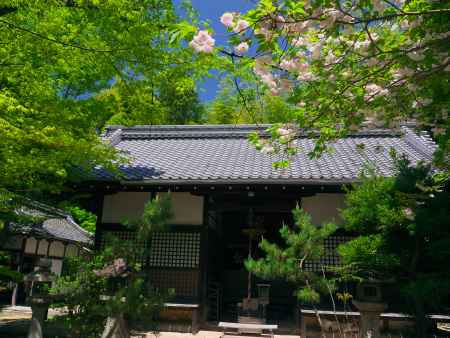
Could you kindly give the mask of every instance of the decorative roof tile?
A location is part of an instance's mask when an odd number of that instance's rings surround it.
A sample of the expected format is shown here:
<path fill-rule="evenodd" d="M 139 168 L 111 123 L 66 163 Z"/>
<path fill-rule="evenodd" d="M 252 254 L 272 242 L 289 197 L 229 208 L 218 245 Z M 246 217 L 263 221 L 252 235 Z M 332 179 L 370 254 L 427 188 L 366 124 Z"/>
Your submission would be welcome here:
<path fill-rule="evenodd" d="M 58 209 L 34 201 L 16 210 L 17 214 L 29 219 L 22 223 L 8 223 L 7 230 L 11 233 L 48 239 L 59 240 L 67 242 L 77 243 L 83 245 L 93 245 L 93 235 L 79 226 L 73 219 L 70 214 Z"/>
<path fill-rule="evenodd" d="M 258 151 L 248 141 L 248 134 L 256 131 L 262 135 L 267 135 L 264 131 L 271 125 L 189 125 L 175 126 L 137 126 L 133 127 L 111 126 L 106 129 L 103 139 L 130 157 L 130 163 L 120 166 L 126 181 L 137 181 L 149 184 L 218 183 L 230 184 L 237 183 L 281 183 L 304 184 L 325 183 L 336 184 L 356 181 L 361 172 L 368 163 L 373 165 L 382 175 L 393 175 L 393 162 L 389 151 L 394 148 L 397 153 L 407 155 L 414 164 L 420 161 L 431 161 L 436 145 L 425 133 L 417 134 L 408 125 L 396 130 L 387 129 L 363 130 L 331 143 L 332 152 L 323 154 L 320 158 L 312 159 L 306 154 L 314 148 L 314 141 L 300 134 L 295 142 L 300 151 L 290 160 L 289 168 L 275 169 L 273 163 L 284 158 L 284 154 L 265 154 Z M 98 167 L 95 180 L 115 180 L 111 174 Z"/>

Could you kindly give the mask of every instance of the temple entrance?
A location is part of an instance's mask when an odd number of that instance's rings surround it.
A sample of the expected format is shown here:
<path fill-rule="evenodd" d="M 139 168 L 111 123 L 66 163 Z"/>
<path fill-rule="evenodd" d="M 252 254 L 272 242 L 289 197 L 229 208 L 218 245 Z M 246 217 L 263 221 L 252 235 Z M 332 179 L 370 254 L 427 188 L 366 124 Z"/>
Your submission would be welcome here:
<path fill-rule="evenodd" d="M 226 196 L 222 196 L 216 212 L 218 221 L 216 225 L 213 244 L 216 257 L 212 258 L 216 264 L 210 264 L 209 281 L 213 280 L 220 292 L 218 308 L 212 312 L 217 312 L 217 319 L 210 316 L 209 320 L 237 321 L 242 303 L 248 296 L 253 299 L 257 299 L 260 295 L 262 287 L 270 289 L 267 303 L 264 307 L 264 316 L 267 323 L 276 323 L 281 325 L 286 322 L 294 322 L 293 317 L 296 301 L 293 291 L 293 287 L 283 280 L 263 280 L 253 275 L 250 276 L 243 263 L 250 254 L 255 260 L 263 255 L 257 244 L 264 238 L 271 242 L 280 243 L 281 239 L 279 231 L 283 223 L 292 226 L 293 220 L 291 211 L 295 206 L 297 202 L 294 198 L 283 196 L 283 198 L 272 196 L 234 196 L 231 200 L 227 200 Z"/>

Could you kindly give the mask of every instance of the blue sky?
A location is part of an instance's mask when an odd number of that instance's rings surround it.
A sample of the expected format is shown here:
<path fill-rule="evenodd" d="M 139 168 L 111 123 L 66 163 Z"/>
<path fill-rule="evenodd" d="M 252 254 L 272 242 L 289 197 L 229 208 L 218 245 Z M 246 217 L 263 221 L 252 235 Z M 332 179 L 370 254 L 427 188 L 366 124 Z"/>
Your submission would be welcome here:
<path fill-rule="evenodd" d="M 199 13 L 200 19 L 203 21 L 210 20 L 210 25 L 215 33 L 213 37 L 216 39 L 216 44 L 220 45 L 226 43 L 226 29 L 220 22 L 220 16 L 225 12 L 229 11 L 233 12 L 238 11 L 244 12 L 255 6 L 250 0 L 191 0 L 193 6 Z M 200 99 L 203 101 L 208 101 L 214 98 L 215 95 L 218 88 L 218 80 L 215 78 L 207 78 L 205 81 L 199 84 L 200 90 Z M 174 0 L 175 5 L 181 3 L 181 0 Z"/>

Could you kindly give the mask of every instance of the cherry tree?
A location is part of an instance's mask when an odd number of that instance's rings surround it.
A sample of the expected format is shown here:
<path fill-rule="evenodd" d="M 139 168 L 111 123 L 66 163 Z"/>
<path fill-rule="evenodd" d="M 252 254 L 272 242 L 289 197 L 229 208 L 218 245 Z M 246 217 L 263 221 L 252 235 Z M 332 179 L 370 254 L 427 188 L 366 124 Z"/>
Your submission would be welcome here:
<path fill-rule="evenodd" d="M 311 155 L 316 155 L 325 150 L 329 141 L 344 136 L 348 133 L 361 127 L 372 128 L 383 126 L 394 126 L 406 120 L 414 120 L 420 128 L 432 132 L 440 147 L 435 159 L 445 162 L 449 147 L 450 125 L 448 121 L 450 102 L 450 2 L 443 0 L 350 0 L 346 1 L 312 0 L 297 1 L 289 0 L 261 0 L 247 13 L 227 12 L 221 16 L 220 21 L 229 31 L 229 43 L 224 46 L 214 46 L 213 31 L 199 31 L 190 44 L 200 53 L 206 53 L 231 58 L 233 66 L 241 70 L 245 68 L 254 73 L 272 95 L 279 95 L 296 107 L 296 119 L 274 127 L 270 130 L 273 136 L 269 143 L 255 136 L 253 140 L 257 147 L 267 152 L 275 151 L 281 148 L 289 153 L 294 152 L 293 141 L 299 131 L 317 136 L 316 145 Z"/>

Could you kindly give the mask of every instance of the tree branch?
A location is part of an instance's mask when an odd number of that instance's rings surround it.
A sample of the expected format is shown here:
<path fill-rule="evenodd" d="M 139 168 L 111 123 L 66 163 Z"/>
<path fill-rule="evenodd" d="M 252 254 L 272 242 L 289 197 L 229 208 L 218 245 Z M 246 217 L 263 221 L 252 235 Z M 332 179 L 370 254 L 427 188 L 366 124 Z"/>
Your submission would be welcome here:
<path fill-rule="evenodd" d="M 38 37 L 41 39 L 49 41 L 53 43 L 59 44 L 66 47 L 70 47 L 91 52 L 106 53 L 111 53 L 117 51 L 122 51 L 126 49 L 117 49 L 113 50 L 101 49 L 97 49 L 83 46 L 75 44 L 68 43 L 58 40 L 50 38 L 44 35 L 30 30 L 16 25 L 12 23 L 2 19 L 0 19 L 0 23 L 2 23 L 6 25 L 15 30 L 17 30 L 25 32 Z"/>
<path fill-rule="evenodd" d="M 4 16 L 16 11 L 17 11 L 17 8 L 15 7 L 3 6 L 5 7 L 0 7 L 0 16 Z"/>

